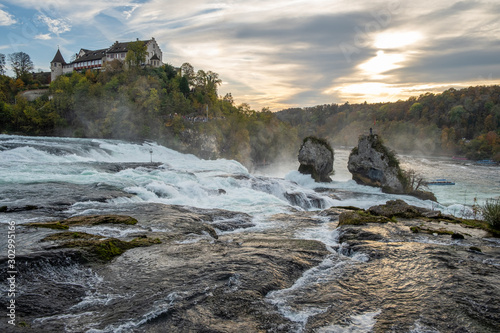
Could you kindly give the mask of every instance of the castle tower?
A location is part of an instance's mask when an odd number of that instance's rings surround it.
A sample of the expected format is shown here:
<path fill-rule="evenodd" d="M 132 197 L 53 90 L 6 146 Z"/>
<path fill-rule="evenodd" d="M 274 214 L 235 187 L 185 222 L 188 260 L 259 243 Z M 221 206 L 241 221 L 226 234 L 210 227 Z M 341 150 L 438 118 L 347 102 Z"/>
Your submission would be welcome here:
<path fill-rule="evenodd" d="M 66 63 L 59 49 L 58 49 L 56 53 L 56 54 L 51 62 L 51 81 L 53 81 L 59 76 L 63 74 L 63 66 L 67 64 Z"/>

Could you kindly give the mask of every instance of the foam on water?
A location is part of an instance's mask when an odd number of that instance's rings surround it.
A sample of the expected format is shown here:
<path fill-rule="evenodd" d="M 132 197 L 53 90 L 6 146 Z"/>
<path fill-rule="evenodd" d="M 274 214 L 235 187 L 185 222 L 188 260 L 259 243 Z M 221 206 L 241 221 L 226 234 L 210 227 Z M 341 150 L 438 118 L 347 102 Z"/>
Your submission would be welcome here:
<path fill-rule="evenodd" d="M 250 214 L 252 226 L 244 229 L 249 232 L 262 231 L 283 222 L 273 221 L 272 214 L 294 212 L 298 210 L 314 210 L 337 206 L 354 206 L 365 208 L 385 203 L 389 200 L 402 199 L 412 205 L 439 210 L 457 215 L 461 212 L 470 213 L 460 201 L 447 200 L 447 206 L 411 197 L 385 194 L 377 188 L 358 185 L 346 175 L 347 154 L 341 150 L 335 163 L 337 172 L 331 183 L 317 183 L 309 176 L 293 170 L 280 179 L 253 175 L 239 162 L 224 160 L 206 161 L 191 155 L 182 154 L 151 142 L 139 144 L 113 140 L 68 139 L 62 138 L 36 138 L 0 135 L 0 186 L 31 183 L 62 182 L 74 184 L 104 184 L 118 189 L 124 196 L 101 202 L 83 200 L 75 203 L 63 213 L 71 215 L 98 214 L 112 206 L 118 210 L 132 203 L 159 203 L 206 208 L 217 208 Z M 324 243 L 330 252 L 320 264 L 306 271 L 290 288 L 272 291 L 266 295 L 266 301 L 276 306 L 281 314 L 295 323 L 297 331 L 305 330 L 309 318 L 330 310 L 333 305 L 302 302 L 308 297 L 300 297 L 318 292 L 318 285 L 331 283 L 341 279 L 347 268 L 353 265 L 365 265 L 370 259 L 365 253 L 353 252 L 339 241 L 339 233 L 331 219 L 318 214 L 312 218 L 318 223 L 294 231 L 294 238 L 316 240 Z M 37 320 L 48 323 L 64 320 L 68 331 L 80 330 L 83 325 L 92 332 L 122 332 L 134 330 L 150 320 L 170 311 L 185 296 L 180 292 L 165 294 L 134 317 L 107 325 L 105 320 L 88 309 L 112 304 L 115 299 L 129 296 L 107 293 L 89 292 L 81 302 L 71 308 L 71 314 L 42 318 Z M 45 279 L 86 286 L 88 290 L 96 290 L 101 280 L 94 272 L 72 265 L 59 270 L 45 269 L 30 280 Z M 318 332 L 370 332 L 376 324 L 376 317 L 382 312 L 378 311 L 353 314 L 349 324 L 324 326 Z M 71 228 L 108 237 L 125 237 L 146 231 L 140 227 L 96 226 Z M 191 234 L 178 242 L 185 243 L 214 240 L 208 234 L 196 235 Z M 421 241 L 439 244 L 469 246 L 462 241 L 435 239 L 430 236 Z M 417 322 L 412 332 L 434 332 L 428 328 Z M 0 196 L 0 206 L 14 204 L 14 199 Z M 451 170 L 455 168 L 469 172 L 471 168 L 450 164 L 444 169 Z M 437 163 L 421 160 L 419 164 L 440 167 Z M 236 230 L 222 231 L 218 230 L 218 234 L 230 234 Z M 236 276 L 231 282 L 231 286 L 239 286 Z M 160 227 L 151 231 L 166 231 Z M 489 260 L 492 266 L 499 262 Z M 19 223 L 28 222 L 29 216 Z M 139 164 L 127 167 L 126 163 Z M 490 169 L 480 169 L 490 174 Z M 498 182 L 498 176 L 491 183 Z"/>
<path fill-rule="evenodd" d="M 303 239 L 316 240 L 320 241 L 325 244 L 325 245 L 330 252 L 334 252 L 333 248 L 338 247 L 339 233 L 338 229 L 336 229 L 336 224 L 332 224 L 329 217 L 315 216 L 316 219 L 323 222 L 315 226 L 300 230 L 295 233 L 295 237 L 299 239 Z"/>
<path fill-rule="evenodd" d="M 118 324 L 113 324 L 109 325 L 103 329 L 92 329 L 86 331 L 89 333 L 101 333 L 114 332 L 112 333 L 128 332 L 139 327 L 145 323 L 167 312 L 172 309 L 173 305 L 177 302 L 183 298 L 179 293 L 172 292 L 163 299 L 158 300 L 153 303 L 152 308 L 154 309 L 144 314 L 139 318 Z"/>
<path fill-rule="evenodd" d="M 351 323 L 346 326 L 336 325 L 332 325 L 318 329 L 318 333 L 367 333 L 372 331 L 376 323 L 376 318 L 381 312 L 381 310 L 377 310 L 377 311 L 356 315 L 351 316 Z"/>
<path fill-rule="evenodd" d="M 355 263 L 356 260 L 350 260 L 343 256 L 339 257 L 337 253 L 329 255 L 318 265 L 304 272 L 302 276 L 290 287 L 286 289 L 277 290 L 269 292 L 266 296 L 266 301 L 276 306 L 282 315 L 297 324 L 296 331 L 301 332 L 304 330 L 309 318 L 324 312 L 328 310 L 329 306 L 324 307 L 320 307 L 301 303 L 300 300 L 296 305 L 295 300 L 300 299 L 301 295 L 311 292 L 321 284 L 328 283 L 340 279 L 346 266 Z"/>
<path fill-rule="evenodd" d="M 439 331 L 422 323 L 419 319 L 418 321 L 416 321 L 413 327 L 410 331 L 409 333 L 440 333 Z"/>
<path fill-rule="evenodd" d="M 278 180 L 278 191 L 263 191 L 254 185 L 267 180 L 258 179 L 248 173 L 248 170 L 236 161 L 221 160 L 209 161 L 199 159 L 192 155 L 182 154 L 153 143 L 136 144 L 110 140 L 98 140 L 51 138 L 35 138 L 8 136 L 0 136 L 0 142 L 4 147 L 13 147 L 0 151 L 0 184 L 54 182 L 62 182 L 80 184 L 108 184 L 135 195 L 131 198 L 111 199 L 113 203 L 142 202 L 150 202 L 192 206 L 202 208 L 219 208 L 257 214 L 271 214 L 287 211 L 291 204 L 284 198 L 284 191 L 298 191 L 291 183 Z M 88 212 L 100 204 L 95 202 L 75 203 L 72 208 L 75 214 L 82 213 L 77 209 L 84 209 Z M 110 171 L 101 163 L 115 164 L 126 169 L 116 172 Z M 152 161 L 164 164 L 159 168 L 149 168 L 147 163 Z M 145 166 L 127 168 L 125 163 L 141 163 Z"/>

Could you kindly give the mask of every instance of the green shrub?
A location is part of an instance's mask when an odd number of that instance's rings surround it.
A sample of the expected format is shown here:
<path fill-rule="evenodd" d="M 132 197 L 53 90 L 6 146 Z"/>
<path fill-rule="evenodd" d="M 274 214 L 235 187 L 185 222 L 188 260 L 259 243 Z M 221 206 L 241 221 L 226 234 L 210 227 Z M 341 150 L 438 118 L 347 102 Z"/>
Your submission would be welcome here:
<path fill-rule="evenodd" d="M 489 223 L 492 228 L 495 229 L 500 230 L 500 199 L 488 199 L 484 205 L 482 207 L 482 213 L 485 221 Z"/>

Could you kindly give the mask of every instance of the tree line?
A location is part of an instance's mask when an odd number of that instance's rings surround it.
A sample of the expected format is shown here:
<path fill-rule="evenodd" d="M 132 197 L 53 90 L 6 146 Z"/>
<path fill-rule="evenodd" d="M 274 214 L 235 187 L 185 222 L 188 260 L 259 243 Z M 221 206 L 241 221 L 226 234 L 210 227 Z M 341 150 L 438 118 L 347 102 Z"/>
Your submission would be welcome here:
<path fill-rule="evenodd" d="M 418 152 L 426 154 L 445 154 L 465 157 L 475 160 L 490 159 L 500 162 L 500 86 L 479 86 L 462 89 L 449 89 L 439 94 L 428 93 L 402 101 L 389 103 L 333 104 L 319 105 L 314 107 L 289 109 L 278 112 L 276 117 L 294 127 L 301 137 L 315 135 L 327 138 L 336 146 L 352 146 L 356 145 L 359 134 L 368 132 L 371 127 L 375 133 L 380 134 L 391 148 L 401 152 Z"/>

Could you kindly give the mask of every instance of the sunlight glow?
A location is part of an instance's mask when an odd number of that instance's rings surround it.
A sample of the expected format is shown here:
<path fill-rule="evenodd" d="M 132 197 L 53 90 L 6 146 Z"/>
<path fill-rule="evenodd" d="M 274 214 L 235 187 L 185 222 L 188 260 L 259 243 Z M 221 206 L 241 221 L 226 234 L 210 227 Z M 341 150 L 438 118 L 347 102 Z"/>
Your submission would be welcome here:
<path fill-rule="evenodd" d="M 377 75 L 402 66 L 398 64 L 406 59 L 402 54 L 387 54 L 383 51 L 378 51 L 376 57 L 372 58 L 364 63 L 361 64 L 357 67 L 362 70 L 367 74 L 372 76 L 372 78 L 379 78 Z"/>
<path fill-rule="evenodd" d="M 359 102 L 368 101 L 372 103 L 381 102 L 392 100 L 401 93 L 401 89 L 398 87 L 394 87 L 388 84 L 376 82 L 366 82 L 364 83 L 357 83 L 345 85 L 337 89 L 335 89 L 342 98 L 344 100 L 352 102 Z"/>
<path fill-rule="evenodd" d="M 422 39 L 422 35 L 418 32 L 396 32 L 388 33 L 390 32 L 385 32 L 377 35 L 374 41 L 374 46 L 379 49 L 392 49 L 401 48 L 413 44 Z"/>

